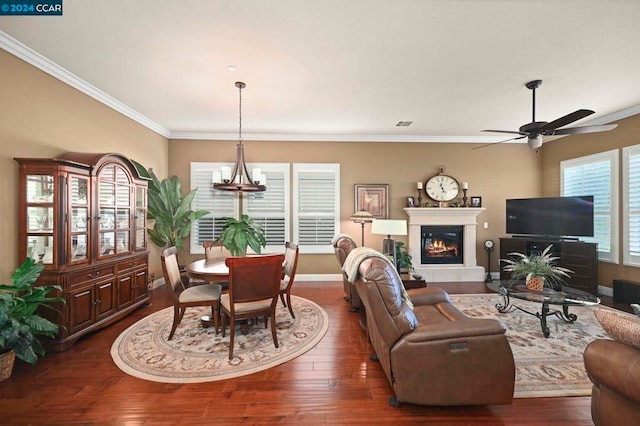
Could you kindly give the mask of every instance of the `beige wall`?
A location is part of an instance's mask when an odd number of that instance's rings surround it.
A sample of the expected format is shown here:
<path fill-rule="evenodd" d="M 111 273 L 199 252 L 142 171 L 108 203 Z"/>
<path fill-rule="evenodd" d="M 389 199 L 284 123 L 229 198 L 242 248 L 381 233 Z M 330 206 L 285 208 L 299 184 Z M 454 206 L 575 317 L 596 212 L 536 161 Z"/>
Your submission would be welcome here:
<path fill-rule="evenodd" d="M 560 191 L 560 162 L 564 160 L 617 149 L 619 150 L 620 168 L 620 207 L 624 202 L 622 195 L 622 147 L 640 144 L 640 114 L 617 122 L 619 127 L 610 132 L 576 135 L 560 139 L 547 143 L 543 147 L 542 173 L 543 177 L 543 193 L 547 196 L 558 196 Z M 613 279 L 623 279 L 635 281 L 639 281 L 639 273 L 638 268 L 628 267 L 621 265 L 622 261 L 618 264 L 614 264 L 602 262 L 599 263 L 599 285 L 612 286 Z M 620 208 L 619 215 L 620 230 L 619 235 L 619 253 L 622 260 L 623 245 L 622 212 Z"/>
<path fill-rule="evenodd" d="M 446 166 L 446 172 L 461 181 L 469 183 L 469 196 L 482 196 L 483 205 L 487 210 L 478 217 L 478 251 L 485 239 L 505 236 L 505 199 L 517 197 L 533 197 L 541 195 L 540 155 L 519 144 L 505 144 L 474 150 L 470 144 L 392 143 L 281 142 L 245 142 L 246 162 L 306 162 L 341 163 L 341 232 L 351 234 L 359 244 L 361 236 L 360 225 L 347 220 L 354 211 L 354 184 L 379 183 L 390 184 L 390 216 L 394 219 L 407 219 L 404 210 L 407 196 L 416 196 L 416 182 L 425 180 L 436 173 L 441 165 Z M 235 161 L 235 141 L 169 140 L 169 175 L 179 175 L 185 186 L 189 185 L 190 161 Z M 304 274 L 323 274 L 340 273 L 335 256 L 331 255 L 301 255 L 297 273 Z M 381 250 L 383 236 L 370 235 L 370 225 L 365 226 L 365 245 Z M 479 251 L 478 262 L 482 265 L 486 265 L 485 251 Z M 492 269 L 497 271 L 497 260 L 494 254 Z M 483 229 L 482 222 L 488 222 L 489 228 Z M 181 258 L 188 259 L 187 248 Z M 397 238 L 406 242 L 406 236 Z"/>
<path fill-rule="evenodd" d="M 167 150 L 168 140 L 106 106 L 0 49 L 0 206 L 0 237 L 5 249 L 0 259 L 0 283 L 8 282 L 12 273 L 21 261 L 17 256 L 18 234 L 17 226 L 18 218 L 17 204 L 18 196 L 18 167 L 13 157 L 54 157 L 64 152 L 73 151 L 119 153 L 139 161 L 148 167 L 153 167 L 159 176 L 165 176 L 168 167 Z M 158 251 L 152 248 L 151 269 L 158 277 L 161 273 Z"/>

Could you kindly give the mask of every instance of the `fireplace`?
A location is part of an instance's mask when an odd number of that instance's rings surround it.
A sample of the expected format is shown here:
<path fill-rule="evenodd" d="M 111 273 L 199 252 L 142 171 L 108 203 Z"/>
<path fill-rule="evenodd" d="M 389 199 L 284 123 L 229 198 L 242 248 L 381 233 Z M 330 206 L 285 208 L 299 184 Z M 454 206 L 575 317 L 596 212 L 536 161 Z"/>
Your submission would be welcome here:
<path fill-rule="evenodd" d="M 464 230 L 463 226 L 437 226 L 421 225 L 421 264 L 463 264 L 463 249 L 464 251 L 463 238 Z"/>
<path fill-rule="evenodd" d="M 421 275 L 429 282 L 467 282 L 484 281 L 486 273 L 483 267 L 477 264 L 476 254 L 477 244 L 476 238 L 477 216 L 484 212 L 484 208 L 414 208 L 404 208 L 409 218 L 408 229 L 408 243 L 409 253 L 413 259 L 413 265 L 416 273 Z"/>

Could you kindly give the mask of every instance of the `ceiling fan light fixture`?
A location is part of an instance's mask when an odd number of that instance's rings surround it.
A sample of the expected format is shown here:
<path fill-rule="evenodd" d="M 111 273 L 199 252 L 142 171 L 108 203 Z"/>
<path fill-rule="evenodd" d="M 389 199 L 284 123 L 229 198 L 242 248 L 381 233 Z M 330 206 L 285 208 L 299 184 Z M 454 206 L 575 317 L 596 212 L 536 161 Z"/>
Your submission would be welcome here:
<path fill-rule="evenodd" d="M 527 140 L 527 143 L 530 149 L 537 149 L 541 147 L 543 143 L 543 136 L 539 134 L 535 136 L 534 135 L 530 135 Z"/>

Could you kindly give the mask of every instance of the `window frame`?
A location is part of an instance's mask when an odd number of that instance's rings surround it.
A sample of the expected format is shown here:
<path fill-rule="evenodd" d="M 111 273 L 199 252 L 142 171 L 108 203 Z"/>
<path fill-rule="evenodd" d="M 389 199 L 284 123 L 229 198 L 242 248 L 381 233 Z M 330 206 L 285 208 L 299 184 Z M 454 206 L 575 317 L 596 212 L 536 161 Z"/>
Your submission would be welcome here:
<path fill-rule="evenodd" d="M 610 225 L 609 233 L 610 245 L 610 252 L 605 252 L 600 249 L 600 243 L 598 246 L 598 261 L 619 264 L 619 175 L 620 171 L 619 166 L 619 149 L 602 152 L 566 160 L 560 162 L 560 194 L 565 197 L 565 170 L 572 167 L 580 167 L 603 162 L 608 162 L 610 169 L 609 194 L 610 196 L 610 208 L 608 212 L 608 216 Z M 595 237 L 588 237 L 587 240 L 596 242 Z"/>
<path fill-rule="evenodd" d="M 631 157 L 636 157 L 640 158 L 640 145 L 635 145 L 622 148 L 623 166 L 622 188 L 623 194 L 623 265 L 635 267 L 640 267 L 640 255 L 634 255 L 631 251 L 631 216 L 640 216 L 640 206 L 637 207 L 638 211 L 632 213 L 631 197 L 632 195 L 631 186 L 631 180 L 632 176 L 630 167 Z M 638 235 L 634 235 L 634 239 L 640 240 L 640 231 Z M 632 170 L 636 173 L 640 173 L 640 163 L 637 170 Z M 640 185 L 640 177 L 637 182 L 633 181 L 636 185 Z"/>
<path fill-rule="evenodd" d="M 293 163 L 293 179 L 292 188 L 293 200 L 292 204 L 293 224 L 293 235 L 294 241 L 298 242 L 301 254 L 334 254 L 334 249 L 330 243 L 324 244 L 311 244 L 313 245 L 300 244 L 300 226 L 299 219 L 307 214 L 314 214 L 313 212 L 301 214 L 299 210 L 299 181 L 300 173 L 305 172 L 333 172 L 335 178 L 334 195 L 334 211 L 330 213 L 315 213 L 322 216 L 334 218 L 334 231 L 332 236 L 340 233 L 340 163 Z"/>

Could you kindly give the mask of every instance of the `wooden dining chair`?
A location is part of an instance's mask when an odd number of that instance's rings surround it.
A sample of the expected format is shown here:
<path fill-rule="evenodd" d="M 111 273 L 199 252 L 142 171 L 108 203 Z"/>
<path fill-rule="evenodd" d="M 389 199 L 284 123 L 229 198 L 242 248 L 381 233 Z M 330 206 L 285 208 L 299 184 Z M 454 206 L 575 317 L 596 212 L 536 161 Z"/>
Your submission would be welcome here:
<path fill-rule="evenodd" d="M 203 244 L 205 255 L 205 259 L 210 260 L 223 260 L 233 255 L 224 247 L 221 241 L 204 241 Z M 222 289 L 227 291 L 229 283 L 225 280 L 220 281 L 211 281 L 221 285 Z"/>
<path fill-rule="evenodd" d="M 177 248 L 173 246 L 162 251 L 161 260 L 165 282 L 169 294 L 174 306 L 174 317 L 172 327 L 168 339 L 171 340 L 177 328 L 183 317 L 187 307 L 204 306 L 211 306 L 211 310 L 215 328 L 218 334 L 219 306 L 221 291 L 221 286 L 217 284 L 200 285 L 186 288 L 182 281 L 177 259 Z"/>
<path fill-rule="evenodd" d="M 229 269 L 229 293 L 221 295 L 222 333 L 224 338 L 226 327 L 226 318 L 229 318 L 230 328 L 229 359 L 233 358 L 235 327 L 235 320 L 265 317 L 265 329 L 267 325 L 267 318 L 270 318 L 272 336 L 276 349 L 278 345 L 276 332 L 275 311 L 279 293 L 284 258 L 283 254 L 272 255 L 239 257 L 228 257 L 225 262 Z"/>
<path fill-rule="evenodd" d="M 299 248 L 297 244 L 292 242 L 286 242 L 285 247 L 285 257 L 283 269 L 283 275 L 280 286 L 279 296 L 284 306 L 287 307 L 292 317 L 295 318 L 291 302 L 291 289 L 294 283 L 298 260 Z M 285 300 L 285 295 L 286 297 L 286 303 Z"/>

